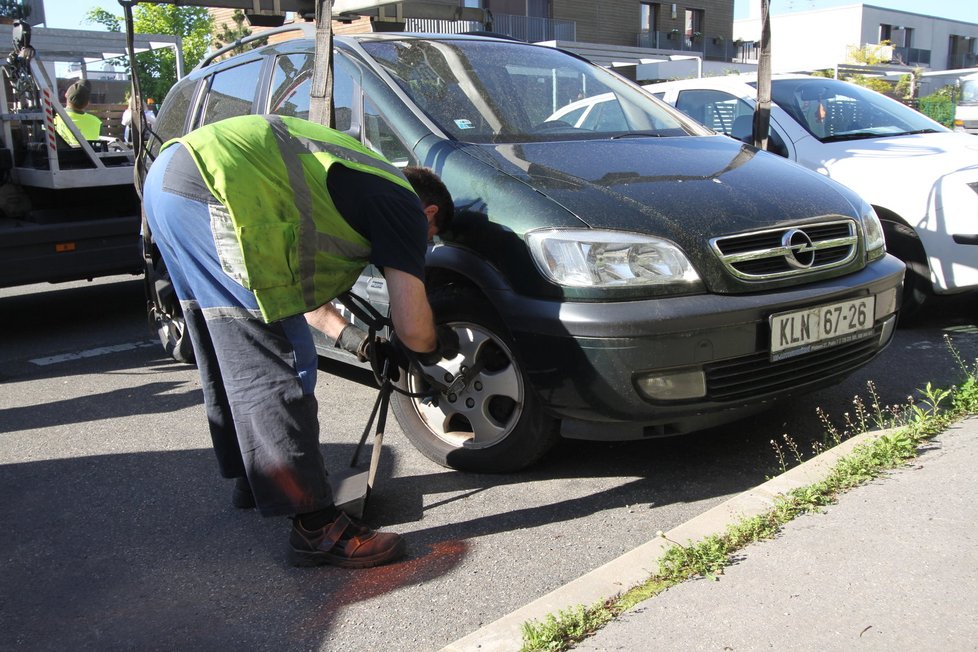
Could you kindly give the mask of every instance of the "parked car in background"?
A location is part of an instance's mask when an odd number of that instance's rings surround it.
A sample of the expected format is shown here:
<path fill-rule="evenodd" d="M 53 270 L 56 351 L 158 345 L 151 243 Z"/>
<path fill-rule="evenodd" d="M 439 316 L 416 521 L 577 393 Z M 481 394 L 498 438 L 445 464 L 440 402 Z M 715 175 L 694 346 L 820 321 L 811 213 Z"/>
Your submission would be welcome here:
<path fill-rule="evenodd" d="M 974 73 L 961 79 L 957 103 L 955 107 L 954 122 L 954 130 L 963 133 L 978 135 L 978 73 Z"/>
<path fill-rule="evenodd" d="M 427 253 L 427 288 L 436 319 L 459 332 L 462 354 L 430 371 L 449 378 L 464 367 L 478 370 L 461 390 L 431 403 L 395 394 L 394 411 L 403 430 L 420 451 L 441 465 L 477 471 L 510 471 L 542 457 L 559 436 L 617 440 L 679 434 L 716 425 L 765 409 L 779 398 L 833 384 L 874 358 L 890 341 L 896 319 L 904 265 L 886 253 L 880 224 L 872 208 L 852 191 L 810 171 L 711 132 L 616 75 L 561 50 L 481 36 L 368 34 L 335 37 L 335 125 L 399 165 L 425 165 L 439 174 L 456 199 L 455 225 Z M 172 89 L 163 104 L 156 129 L 165 140 L 201 125 L 246 112 L 307 117 L 315 42 L 299 38 L 254 50 L 195 70 Z M 595 96 L 617 119 L 572 123 L 552 118 L 566 105 Z M 369 267 L 353 289 L 384 312 L 388 302 L 384 277 Z M 354 361 L 317 333 L 320 355 Z M 179 314 L 172 305 L 158 307 L 179 334 Z M 149 275 L 162 279 L 159 261 Z M 401 386 L 417 389 L 410 376 Z"/>
<path fill-rule="evenodd" d="M 886 96 L 848 82 L 818 77 L 783 75 L 772 78 L 771 141 L 770 150 L 848 186 L 873 205 L 883 225 L 888 250 L 907 263 L 903 310 L 906 315 L 919 308 L 930 292 L 945 294 L 978 288 L 978 202 L 978 140 L 951 131 L 922 114 Z M 710 128 L 745 142 L 753 142 L 751 117 L 756 105 L 756 84 L 751 76 L 729 76 L 685 80 L 647 85 L 647 90 Z"/>

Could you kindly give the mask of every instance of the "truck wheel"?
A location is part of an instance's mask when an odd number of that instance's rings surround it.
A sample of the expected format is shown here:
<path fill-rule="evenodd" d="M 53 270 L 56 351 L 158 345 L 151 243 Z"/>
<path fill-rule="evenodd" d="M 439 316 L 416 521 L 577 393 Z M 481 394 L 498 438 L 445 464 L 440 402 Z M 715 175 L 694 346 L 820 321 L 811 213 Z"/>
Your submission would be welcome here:
<path fill-rule="evenodd" d="M 195 364 L 195 358 L 190 339 L 186 331 L 186 325 L 182 316 L 169 315 L 158 311 L 156 307 L 150 305 L 148 313 L 151 329 L 155 330 L 166 353 L 176 361 L 189 364 Z"/>
<path fill-rule="evenodd" d="M 476 293 L 451 287 L 434 290 L 429 298 L 437 323 L 450 325 L 460 337 L 460 353 L 457 357 L 426 368 L 426 373 L 439 378 L 451 378 L 461 369 L 480 365 L 480 370 L 457 395 L 441 396 L 433 403 L 395 393 L 392 402 L 393 411 L 401 427 L 411 442 L 421 453 L 438 464 L 458 470 L 495 473 L 516 471 L 533 463 L 545 454 L 557 440 L 557 422 L 543 411 L 513 350 L 512 342 L 497 318 Z M 403 375 L 398 384 L 401 389 L 416 393 L 423 389 L 420 374 Z"/>
<path fill-rule="evenodd" d="M 150 329 L 156 333 L 166 353 L 176 361 L 191 364 L 195 364 L 195 356 L 180 305 L 162 258 L 157 258 L 151 268 L 147 268 L 145 278 L 147 294 L 147 312 Z"/>

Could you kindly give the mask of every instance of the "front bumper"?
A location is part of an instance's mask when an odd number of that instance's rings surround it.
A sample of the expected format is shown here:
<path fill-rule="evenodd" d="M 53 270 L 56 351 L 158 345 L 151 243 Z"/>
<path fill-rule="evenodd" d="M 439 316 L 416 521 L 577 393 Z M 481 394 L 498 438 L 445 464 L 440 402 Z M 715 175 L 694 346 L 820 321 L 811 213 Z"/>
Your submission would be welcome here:
<path fill-rule="evenodd" d="M 615 303 L 553 302 L 506 295 L 496 302 L 510 328 L 531 383 L 550 413 L 563 420 L 564 436 L 594 439 L 623 439 L 678 434 L 740 418 L 786 396 L 834 384 L 875 357 L 891 341 L 904 273 L 904 264 L 890 255 L 857 273 L 828 281 L 772 292 L 743 295 L 700 295 Z M 872 295 L 876 297 L 872 336 L 780 361 L 771 362 L 769 315 Z M 674 370 L 702 370 L 706 381 L 705 396 L 677 401 L 655 401 L 640 393 L 635 380 L 643 374 Z"/>

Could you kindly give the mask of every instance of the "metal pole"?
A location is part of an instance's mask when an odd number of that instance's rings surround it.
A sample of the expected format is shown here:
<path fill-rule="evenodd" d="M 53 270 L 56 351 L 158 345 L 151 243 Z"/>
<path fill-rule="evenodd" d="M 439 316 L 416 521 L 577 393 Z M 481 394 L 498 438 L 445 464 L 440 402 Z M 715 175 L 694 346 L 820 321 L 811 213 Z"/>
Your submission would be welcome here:
<path fill-rule="evenodd" d="M 753 121 L 754 146 L 760 149 L 767 149 L 770 119 L 771 93 L 771 39 L 769 17 L 770 0 L 760 0 L 762 25 L 761 38 L 761 50 L 758 62 L 757 93 L 757 104 Z"/>

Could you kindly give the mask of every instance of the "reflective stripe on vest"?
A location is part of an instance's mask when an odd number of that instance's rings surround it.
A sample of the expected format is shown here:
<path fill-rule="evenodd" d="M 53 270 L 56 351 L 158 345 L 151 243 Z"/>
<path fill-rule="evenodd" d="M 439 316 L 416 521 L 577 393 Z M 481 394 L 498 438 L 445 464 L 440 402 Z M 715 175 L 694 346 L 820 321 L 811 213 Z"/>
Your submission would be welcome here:
<path fill-rule="evenodd" d="M 271 321 L 313 309 L 349 288 L 367 263 L 370 243 L 350 226 L 337 211 L 324 182 L 331 164 L 339 164 L 377 176 L 414 192 L 401 171 L 348 136 L 298 118 L 254 115 L 228 119 L 199 129 L 178 140 L 189 150 L 205 182 L 220 204 L 210 207 L 211 229 L 222 266 L 231 277 L 254 292 L 265 320 Z"/>

